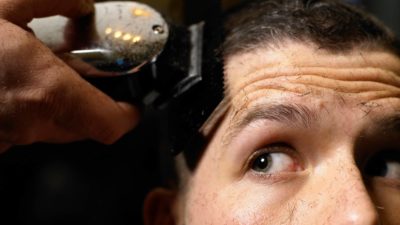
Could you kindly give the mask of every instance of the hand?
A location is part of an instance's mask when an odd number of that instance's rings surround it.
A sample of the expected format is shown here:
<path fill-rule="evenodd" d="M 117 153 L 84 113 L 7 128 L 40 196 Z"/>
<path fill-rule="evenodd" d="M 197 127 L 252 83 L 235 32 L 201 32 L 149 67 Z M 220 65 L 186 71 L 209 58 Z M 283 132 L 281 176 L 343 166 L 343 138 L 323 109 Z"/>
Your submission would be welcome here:
<path fill-rule="evenodd" d="M 122 102 L 116 102 L 84 80 L 73 70 L 58 58 L 31 33 L 27 26 L 28 22 L 33 18 L 50 16 L 59 14 L 67 17 L 74 18 L 90 14 L 94 9 L 92 0 L 0 0 L 0 7 L 0 147 L 0 151 L 4 151 L 13 145 L 24 145 L 39 142 L 62 143 L 89 138 L 110 145 L 135 126 L 138 120 L 138 110 L 130 104 Z"/>

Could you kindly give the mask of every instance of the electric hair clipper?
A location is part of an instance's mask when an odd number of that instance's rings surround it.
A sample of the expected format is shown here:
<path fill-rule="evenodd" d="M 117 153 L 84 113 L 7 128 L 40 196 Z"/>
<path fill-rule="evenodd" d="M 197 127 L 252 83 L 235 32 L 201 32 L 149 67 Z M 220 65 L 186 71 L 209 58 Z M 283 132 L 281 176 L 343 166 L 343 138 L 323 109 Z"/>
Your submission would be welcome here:
<path fill-rule="evenodd" d="M 83 75 L 95 77 L 87 80 L 115 99 L 122 100 L 144 105 L 152 105 L 158 108 L 167 108 L 170 116 L 170 136 L 173 145 L 171 149 L 174 154 L 186 149 L 191 142 L 190 154 L 196 159 L 193 143 L 201 149 L 203 137 L 198 131 L 223 98 L 223 85 L 222 66 L 217 51 L 222 40 L 223 29 L 218 5 L 210 5 L 210 15 L 201 22 L 187 27 L 174 25 L 168 22 L 155 10 L 147 5 L 136 2 L 107 2 L 95 4 L 95 14 L 76 20 L 69 20 L 61 16 L 57 16 L 34 20 L 29 24 L 36 36 L 57 54 L 62 55 L 79 72 Z"/>

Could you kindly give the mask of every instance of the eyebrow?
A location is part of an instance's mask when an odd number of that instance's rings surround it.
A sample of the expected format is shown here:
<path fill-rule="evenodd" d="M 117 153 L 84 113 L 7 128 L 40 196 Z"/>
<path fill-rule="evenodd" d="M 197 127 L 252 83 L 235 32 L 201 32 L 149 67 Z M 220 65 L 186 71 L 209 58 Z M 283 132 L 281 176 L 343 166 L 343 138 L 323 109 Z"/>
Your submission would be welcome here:
<path fill-rule="evenodd" d="M 391 115 L 383 119 L 376 121 L 376 122 L 378 129 L 383 131 L 384 132 L 391 132 L 400 133 L 400 113 L 395 113 L 397 114 Z"/>
<path fill-rule="evenodd" d="M 266 120 L 273 121 L 281 123 L 289 124 L 292 126 L 301 126 L 306 128 L 310 128 L 312 124 L 316 122 L 319 118 L 317 114 L 305 105 L 297 104 L 270 104 L 268 105 L 259 105 L 254 107 L 250 109 L 242 119 L 239 118 L 239 121 L 234 123 L 233 127 L 231 127 L 231 131 L 227 135 L 227 141 L 230 142 L 243 128 L 256 121 L 261 120 Z"/>

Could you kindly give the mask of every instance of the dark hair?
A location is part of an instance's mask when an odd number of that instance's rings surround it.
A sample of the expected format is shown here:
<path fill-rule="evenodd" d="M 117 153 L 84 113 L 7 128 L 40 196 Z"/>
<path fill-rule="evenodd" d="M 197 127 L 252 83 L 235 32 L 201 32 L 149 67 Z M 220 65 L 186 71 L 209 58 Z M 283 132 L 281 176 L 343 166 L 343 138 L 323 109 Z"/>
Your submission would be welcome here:
<path fill-rule="evenodd" d="M 226 39 L 222 49 L 225 58 L 235 54 L 251 51 L 252 49 L 259 48 L 261 44 L 270 47 L 278 44 L 284 40 L 288 40 L 316 44 L 318 48 L 326 50 L 333 53 L 350 51 L 355 48 L 378 49 L 382 49 L 387 50 L 399 55 L 399 43 L 394 34 L 385 26 L 376 19 L 367 13 L 359 9 L 340 1 L 334 0 L 259 0 L 257 1 L 249 1 L 236 12 L 230 15 L 226 23 Z"/>

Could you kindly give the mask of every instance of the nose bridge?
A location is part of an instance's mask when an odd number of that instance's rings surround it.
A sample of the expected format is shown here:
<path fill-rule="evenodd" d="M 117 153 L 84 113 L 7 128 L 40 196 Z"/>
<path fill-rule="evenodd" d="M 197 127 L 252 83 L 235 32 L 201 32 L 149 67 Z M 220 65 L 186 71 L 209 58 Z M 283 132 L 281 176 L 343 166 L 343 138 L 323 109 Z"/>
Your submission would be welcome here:
<path fill-rule="evenodd" d="M 333 204 L 330 209 L 331 213 L 331 224 L 346 225 L 379 225 L 379 220 L 378 213 L 365 185 L 361 173 L 354 160 L 353 157 L 347 156 L 349 157 L 341 157 L 329 163 L 327 170 L 327 177 L 331 177 L 327 181 L 327 196 Z"/>

